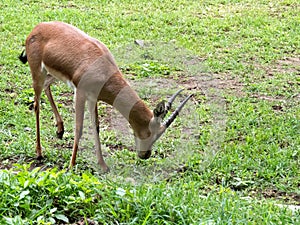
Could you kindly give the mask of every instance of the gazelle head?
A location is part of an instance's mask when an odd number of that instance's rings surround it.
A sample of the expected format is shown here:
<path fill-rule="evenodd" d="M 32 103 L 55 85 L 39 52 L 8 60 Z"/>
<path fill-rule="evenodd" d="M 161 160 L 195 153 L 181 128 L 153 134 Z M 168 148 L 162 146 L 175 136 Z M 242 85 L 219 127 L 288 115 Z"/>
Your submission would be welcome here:
<path fill-rule="evenodd" d="M 181 103 L 173 113 L 164 121 L 163 120 L 166 115 L 171 108 L 173 103 L 175 99 L 183 89 L 182 89 L 178 91 L 168 100 L 168 102 L 163 101 L 159 103 L 153 111 L 153 116 L 150 121 L 148 129 L 149 133 L 147 137 L 143 139 L 141 139 L 136 136 L 135 135 L 135 140 L 138 156 L 139 158 L 143 159 L 147 159 L 151 156 L 151 152 L 153 144 L 155 143 L 171 124 L 179 114 L 179 113 L 184 106 L 187 102 L 192 96 L 193 95 L 190 95 L 183 101 Z"/>

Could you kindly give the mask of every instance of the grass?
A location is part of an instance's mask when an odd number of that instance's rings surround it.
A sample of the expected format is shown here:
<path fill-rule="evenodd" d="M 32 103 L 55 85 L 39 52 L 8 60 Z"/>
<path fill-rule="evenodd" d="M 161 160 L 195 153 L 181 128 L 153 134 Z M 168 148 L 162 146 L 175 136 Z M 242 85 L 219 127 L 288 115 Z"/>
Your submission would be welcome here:
<path fill-rule="evenodd" d="M 177 0 L 172 2 L 160 1 L 145 2 L 141 1 L 59 1 L 28 1 L 24 2 L 3 0 L 0 4 L 0 161 L 0 224 L 218 224 L 300 224 L 299 210 L 292 210 L 290 205 L 300 205 L 299 148 L 300 144 L 299 71 L 300 22 L 299 10 L 300 6 L 297 0 L 251 1 L 191 1 Z M 100 105 L 99 110 L 101 125 L 100 135 L 105 154 L 105 159 L 111 168 L 110 174 L 103 174 L 97 165 L 93 151 L 93 141 L 89 139 L 88 124 L 82 141 L 77 164 L 73 171 L 66 171 L 71 153 L 73 134 L 73 99 L 71 91 L 66 85 L 59 83 L 52 87 L 55 98 L 65 122 L 66 132 L 63 141 L 56 138 L 52 112 L 46 97 L 42 97 L 41 126 L 42 143 L 45 159 L 40 162 L 35 160 L 35 117 L 32 111 L 33 93 L 28 65 L 24 66 L 16 59 L 22 50 L 27 35 L 38 22 L 56 20 L 71 23 L 106 44 L 112 51 L 125 76 L 149 106 L 154 106 L 156 102 L 171 94 L 180 87 L 186 88 L 185 95 L 194 92 L 195 96 L 172 127 L 154 147 L 152 157 L 146 161 L 138 160 L 133 150 L 133 141 L 126 123 L 110 106 Z M 145 46 L 141 47 L 134 44 L 134 40 L 145 40 Z"/>

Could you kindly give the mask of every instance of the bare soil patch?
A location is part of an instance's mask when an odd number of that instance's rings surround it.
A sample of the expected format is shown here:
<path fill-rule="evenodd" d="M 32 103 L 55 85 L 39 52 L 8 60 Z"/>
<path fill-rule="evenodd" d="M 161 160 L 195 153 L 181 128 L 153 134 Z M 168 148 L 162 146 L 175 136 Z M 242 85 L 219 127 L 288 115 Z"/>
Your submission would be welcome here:
<path fill-rule="evenodd" d="M 296 205 L 300 206 L 300 194 L 294 193 L 293 192 L 291 193 L 286 192 L 277 190 L 275 189 L 268 189 L 266 190 L 262 190 L 261 193 L 265 198 L 279 199 L 285 202 L 291 202 L 295 204 Z"/>
<path fill-rule="evenodd" d="M 18 156 L 13 156 L 1 159 L 0 164 L 0 168 L 1 170 L 4 169 L 8 170 L 14 168 L 14 165 L 17 164 L 22 164 L 27 163 L 25 164 L 30 164 L 30 166 L 29 170 L 31 170 L 37 167 L 41 167 L 41 171 L 51 168 L 47 165 L 46 160 L 46 159 L 39 160 L 35 158 L 21 155 L 16 155 Z M 62 168 L 62 165 L 57 165 L 58 168 Z"/>

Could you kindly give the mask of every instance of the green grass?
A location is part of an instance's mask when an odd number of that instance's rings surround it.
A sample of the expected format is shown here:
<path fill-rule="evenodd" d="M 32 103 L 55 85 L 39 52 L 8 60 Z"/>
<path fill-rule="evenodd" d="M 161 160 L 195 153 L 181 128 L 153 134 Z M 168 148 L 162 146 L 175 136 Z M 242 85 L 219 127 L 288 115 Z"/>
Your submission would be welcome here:
<path fill-rule="evenodd" d="M 215 0 L 203 1 L 101 1 L 4 1 L 0 3 L 0 191 L 0 224 L 70 224 L 80 222 L 87 224 L 192 224 L 300 224 L 300 211 L 289 209 L 288 205 L 300 205 L 300 152 L 300 79 L 299 75 L 300 65 L 300 25 L 299 2 L 295 0 L 251 1 Z M 46 96 L 42 96 L 41 125 L 42 144 L 45 158 L 42 162 L 35 161 L 35 118 L 32 110 L 33 94 L 29 67 L 20 63 L 17 58 L 23 49 L 26 37 L 35 25 L 42 21 L 58 20 L 73 24 L 104 43 L 110 48 L 125 76 L 149 106 L 155 106 L 156 102 L 174 93 L 178 88 L 186 87 L 185 94 L 194 93 L 194 97 L 171 128 L 154 147 L 152 157 L 146 161 L 139 160 L 133 150 L 133 137 L 127 133 L 127 124 L 108 106 L 100 104 L 101 126 L 100 135 L 107 162 L 111 168 L 110 174 L 103 174 L 97 165 L 93 150 L 93 141 L 86 132 L 82 140 L 76 167 L 71 171 L 66 171 L 71 154 L 74 122 L 72 92 L 66 85 L 59 83 L 51 88 L 66 125 L 64 140 L 58 140 L 55 136 L 55 122 Z M 134 40 L 145 40 L 145 47 L 140 47 L 134 44 Z"/>

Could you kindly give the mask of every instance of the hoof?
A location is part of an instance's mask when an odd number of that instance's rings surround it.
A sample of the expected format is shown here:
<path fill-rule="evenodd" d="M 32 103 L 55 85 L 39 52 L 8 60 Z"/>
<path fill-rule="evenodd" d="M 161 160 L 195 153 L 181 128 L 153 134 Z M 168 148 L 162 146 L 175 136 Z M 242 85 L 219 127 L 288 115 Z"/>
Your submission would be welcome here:
<path fill-rule="evenodd" d="M 107 166 L 103 168 L 102 166 L 102 169 L 104 173 L 109 173 L 110 172 L 110 168 Z"/>
<path fill-rule="evenodd" d="M 37 156 L 37 158 L 35 159 L 39 160 L 43 160 L 45 158 L 42 156 Z"/>
<path fill-rule="evenodd" d="M 63 131 L 58 132 L 57 130 L 56 134 L 57 138 L 62 139 L 63 137 L 64 131 Z"/>

